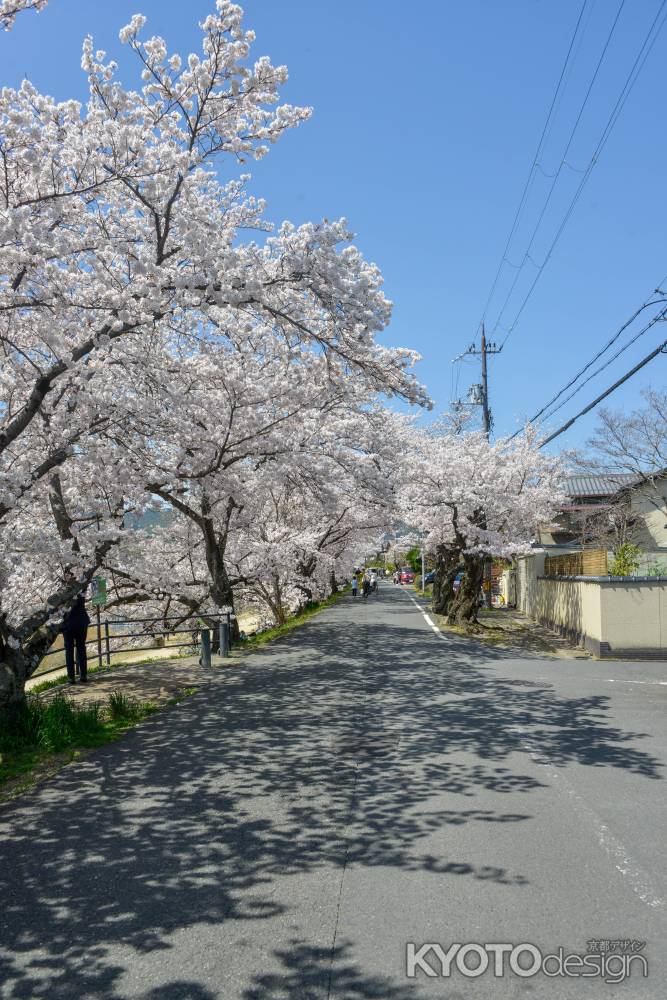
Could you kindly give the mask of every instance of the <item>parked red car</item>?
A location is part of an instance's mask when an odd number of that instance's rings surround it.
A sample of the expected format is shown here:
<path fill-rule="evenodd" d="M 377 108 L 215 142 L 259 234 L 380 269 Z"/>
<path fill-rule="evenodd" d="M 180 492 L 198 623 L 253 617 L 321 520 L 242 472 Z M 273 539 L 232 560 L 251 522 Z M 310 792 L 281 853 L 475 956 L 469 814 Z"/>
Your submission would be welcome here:
<path fill-rule="evenodd" d="M 414 582 L 415 576 L 414 572 L 408 567 L 401 569 L 399 581 L 402 584 L 411 584 Z"/>

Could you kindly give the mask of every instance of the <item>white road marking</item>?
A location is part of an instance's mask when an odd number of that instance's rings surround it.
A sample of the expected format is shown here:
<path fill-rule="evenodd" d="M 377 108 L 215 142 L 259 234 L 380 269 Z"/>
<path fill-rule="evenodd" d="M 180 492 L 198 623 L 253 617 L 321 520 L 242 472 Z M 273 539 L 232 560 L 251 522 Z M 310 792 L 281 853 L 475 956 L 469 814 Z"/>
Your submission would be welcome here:
<path fill-rule="evenodd" d="M 519 726 L 512 726 L 512 730 L 520 734 L 522 738 L 522 744 L 536 763 L 547 769 L 552 783 L 560 792 L 569 798 L 577 812 L 593 826 L 598 843 L 608 856 L 616 869 L 628 882 L 632 889 L 646 905 L 652 908 L 665 907 L 665 900 L 655 894 L 650 874 L 646 872 L 632 859 L 623 843 L 614 836 L 606 825 L 579 795 L 561 770 L 557 769 L 544 751 L 530 743 L 525 730 Z M 429 625 L 441 638 L 446 639 L 442 632 L 412 595 L 408 595 Z M 650 682 L 646 681 L 629 681 L 625 683 L 667 684 L 667 681 Z M 613 683 L 615 679 L 606 679 Z"/>
<path fill-rule="evenodd" d="M 423 608 L 419 602 L 415 600 L 411 593 L 408 596 L 426 623 L 440 638 L 446 641 L 446 637 L 430 616 L 426 614 Z"/>
<path fill-rule="evenodd" d="M 612 679 L 608 678 L 604 681 L 612 683 L 619 683 L 649 685 L 654 685 L 667 686 L 667 681 L 656 681 L 636 680 L 616 679 Z"/>
<path fill-rule="evenodd" d="M 520 726 L 513 726 L 509 728 L 522 737 L 522 745 L 536 763 L 547 769 L 550 781 L 559 792 L 569 798 L 575 810 L 592 825 L 599 845 L 609 857 L 617 871 L 625 878 L 632 889 L 646 905 L 652 908 L 663 908 L 666 900 L 656 895 L 653 887 L 651 875 L 645 871 L 633 860 L 624 844 L 613 835 L 608 827 L 576 791 L 561 769 L 556 768 L 545 752 L 531 743 L 526 737 L 526 731 Z"/>
<path fill-rule="evenodd" d="M 440 631 L 439 627 L 435 624 L 428 614 L 423 613 L 423 617 L 430 626 L 434 632 L 439 633 Z"/>
<path fill-rule="evenodd" d="M 543 750 L 535 746 L 528 740 L 526 731 L 521 726 L 514 726 L 510 729 L 521 735 L 523 746 L 538 765 L 547 769 L 551 782 L 558 791 L 569 798 L 577 812 L 593 826 L 598 843 L 608 856 L 616 869 L 627 881 L 632 889 L 646 905 L 652 908 L 663 908 L 666 900 L 656 895 L 650 874 L 644 871 L 630 856 L 624 844 L 613 835 L 609 829 L 577 792 L 561 770 L 556 768 Z M 408 595 L 429 625 L 441 638 L 445 638 L 440 629 L 424 611 L 422 607 L 412 596 Z M 629 681 L 625 683 L 667 684 L 667 681 L 650 682 L 646 681 Z M 606 679 L 613 683 L 615 679 Z"/>
<path fill-rule="evenodd" d="M 423 608 L 415 598 L 408 594 L 409 598 L 421 614 L 434 633 L 444 640 L 445 637 L 440 628 L 423 609 Z"/>

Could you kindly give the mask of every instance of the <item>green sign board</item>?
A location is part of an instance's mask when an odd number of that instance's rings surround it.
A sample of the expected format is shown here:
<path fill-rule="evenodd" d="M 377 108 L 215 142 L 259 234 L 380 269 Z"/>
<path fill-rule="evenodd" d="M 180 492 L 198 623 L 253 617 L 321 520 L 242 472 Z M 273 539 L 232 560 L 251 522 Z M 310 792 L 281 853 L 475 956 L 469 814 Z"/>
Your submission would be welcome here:
<path fill-rule="evenodd" d="M 94 605 L 104 605 L 107 600 L 107 582 L 105 578 L 101 577 L 94 577 L 91 582 L 91 603 Z"/>

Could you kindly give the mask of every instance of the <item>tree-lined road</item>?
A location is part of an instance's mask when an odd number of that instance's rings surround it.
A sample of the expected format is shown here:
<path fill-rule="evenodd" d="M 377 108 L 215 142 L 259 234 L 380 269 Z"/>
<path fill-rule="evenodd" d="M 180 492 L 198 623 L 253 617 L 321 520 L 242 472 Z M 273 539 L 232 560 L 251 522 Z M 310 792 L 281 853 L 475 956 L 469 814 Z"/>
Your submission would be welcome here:
<path fill-rule="evenodd" d="M 137 999 L 146 1000 L 317 1000 L 536 997 L 615 996 L 664 997 L 667 882 L 664 861 L 667 676 L 666 665 L 522 658 L 433 632 L 406 590 L 384 583 L 378 597 L 342 600 L 287 638 L 234 664 L 187 700 L 0 810 L 0 997 Z M 590 939 L 645 940 L 649 978 L 634 974 L 622 985 L 486 973 L 478 979 L 405 977 L 406 942 L 531 942 L 548 951 L 584 952 Z"/>

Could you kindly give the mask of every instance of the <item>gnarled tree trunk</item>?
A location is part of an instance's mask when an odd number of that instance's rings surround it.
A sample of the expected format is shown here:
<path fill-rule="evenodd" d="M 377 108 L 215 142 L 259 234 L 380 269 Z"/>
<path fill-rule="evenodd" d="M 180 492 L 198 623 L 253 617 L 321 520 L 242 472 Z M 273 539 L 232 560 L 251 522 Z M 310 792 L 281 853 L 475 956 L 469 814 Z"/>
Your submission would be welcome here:
<path fill-rule="evenodd" d="M 482 584 L 484 568 L 484 561 L 481 556 L 466 553 L 463 558 L 463 578 L 454 598 L 449 606 L 448 623 L 456 625 L 468 625 L 476 622 L 478 613 L 480 589 Z"/>
<path fill-rule="evenodd" d="M 25 683 L 32 676 L 60 630 L 58 626 L 45 626 L 38 628 L 26 642 L 19 644 L 0 622 L 0 718 L 3 712 L 25 701 Z"/>
<path fill-rule="evenodd" d="M 432 594 L 432 608 L 435 613 L 443 615 L 447 614 L 451 603 L 454 597 L 454 591 L 453 586 L 460 562 L 461 556 L 459 549 L 441 544 L 436 550 L 435 559 L 435 575 Z"/>

